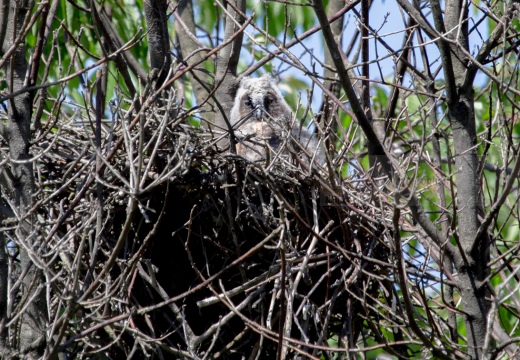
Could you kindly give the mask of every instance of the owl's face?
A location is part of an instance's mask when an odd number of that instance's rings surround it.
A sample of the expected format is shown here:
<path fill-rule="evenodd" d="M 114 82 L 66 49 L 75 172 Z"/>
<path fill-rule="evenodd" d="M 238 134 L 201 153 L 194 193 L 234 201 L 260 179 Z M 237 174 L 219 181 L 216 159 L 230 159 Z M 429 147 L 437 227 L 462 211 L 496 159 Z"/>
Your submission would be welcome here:
<path fill-rule="evenodd" d="M 244 78 L 241 82 L 239 87 L 231 114 L 232 123 L 235 124 L 240 121 L 270 121 L 274 120 L 275 122 L 286 121 L 290 120 L 291 111 L 273 80 L 270 76 L 265 76 L 258 78 Z"/>
<path fill-rule="evenodd" d="M 271 91 L 267 91 L 267 92 L 263 94 L 253 93 L 244 93 L 240 99 L 241 105 L 241 118 L 252 116 L 252 120 L 261 121 L 264 117 L 268 117 L 272 116 L 271 114 L 276 114 L 280 113 L 279 104 L 275 93 Z"/>

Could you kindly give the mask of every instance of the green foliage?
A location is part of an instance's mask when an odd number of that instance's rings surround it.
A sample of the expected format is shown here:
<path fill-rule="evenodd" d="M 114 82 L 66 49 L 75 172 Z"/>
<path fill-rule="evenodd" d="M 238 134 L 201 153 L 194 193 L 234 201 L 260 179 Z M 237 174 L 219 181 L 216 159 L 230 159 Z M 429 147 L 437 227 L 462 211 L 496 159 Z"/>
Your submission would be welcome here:
<path fill-rule="evenodd" d="M 284 77 L 283 81 L 279 83 L 279 87 L 283 94 L 285 99 L 293 111 L 298 110 L 295 116 L 299 119 L 302 119 L 303 114 L 305 111 L 305 103 L 308 103 L 307 93 L 308 87 L 307 83 L 302 80 L 302 79 L 295 76 L 291 76 L 287 77 Z"/>
<path fill-rule="evenodd" d="M 211 32 L 219 26 L 218 21 L 222 19 L 222 14 L 221 10 L 216 7 L 213 0 L 201 0 L 196 2 L 195 7 L 196 5 L 195 14 L 195 19 L 196 23 L 201 25 L 206 31 Z"/>
<path fill-rule="evenodd" d="M 308 4 L 308 2 L 301 0 L 297 0 L 292 3 L 297 4 L 302 4 L 299 6 L 287 6 L 281 2 L 275 1 L 262 2 L 250 0 L 248 3 L 248 8 L 252 9 L 256 15 L 256 22 L 271 35 L 281 40 L 286 33 L 286 24 L 289 23 L 294 27 L 298 27 L 302 29 L 308 29 L 315 24 L 315 18 L 312 9 Z"/>
<path fill-rule="evenodd" d="M 372 95 L 373 112 L 378 115 L 375 115 L 380 117 L 384 116 L 384 110 L 387 106 L 388 102 L 388 95 L 384 88 L 381 86 L 376 84 L 372 88 L 373 97 Z"/>

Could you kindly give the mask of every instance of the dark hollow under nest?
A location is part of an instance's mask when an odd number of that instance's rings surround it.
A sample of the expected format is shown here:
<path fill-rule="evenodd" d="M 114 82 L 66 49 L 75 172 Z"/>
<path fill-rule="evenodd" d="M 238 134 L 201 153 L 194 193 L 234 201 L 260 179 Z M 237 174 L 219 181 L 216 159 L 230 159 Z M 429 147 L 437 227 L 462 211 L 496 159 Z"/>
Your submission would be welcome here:
<path fill-rule="evenodd" d="M 177 308 L 162 307 L 148 314 L 154 330 L 147 325 L 145 319 L 136 320 L 135 326 L 149 335 L 162 336 L 169 334 L 165 340 L 174 348 L 185 349 L 191 335 L 194 347 L 205 347 L 217 357 L 248 358 L 259 351 L 261 359 L 272 359 L 276 356 L 280 319 L 292 311 L 290 332 L 285 328 L 286 335 L 294 339 L 291 352 L 296 356 L 298 348 L 306 352 L 316 352 L 312 345 L 326 345 L 330 337 L 357 339 L 366 319 L 372 317 L 370 306 L 380 294 L 381 287 L 390 285 L 377 276 L 386 273 L 385 228 L 362 215 L 372 211 L 358 203 L 370 199 L 365 186 L 353 185 L 351 190 L 357 191 L 357 202 L 350 202 L 348 194 L 343 194 L 342 201 L 326 192 L 315 177 L 301 177 L 262 172 L 243 161 L 223 161 L 210 170 L 192 169 L 175 181 L 157 188 L 145 198 L 148 207 L 162 210 L 145 224 L 139 218 L 134 239 L 138 242 L 146 237 L 155 223 L 159 221 L 143 255 L 143 262 L 148 264 L 148 276 L 153 270 L 155 280 L 137 277 L 131 289 L 133 306 L 150 306 L 178 296 Z M 281 280 L 283 276 L 286 296 L 281 300 Z"/>

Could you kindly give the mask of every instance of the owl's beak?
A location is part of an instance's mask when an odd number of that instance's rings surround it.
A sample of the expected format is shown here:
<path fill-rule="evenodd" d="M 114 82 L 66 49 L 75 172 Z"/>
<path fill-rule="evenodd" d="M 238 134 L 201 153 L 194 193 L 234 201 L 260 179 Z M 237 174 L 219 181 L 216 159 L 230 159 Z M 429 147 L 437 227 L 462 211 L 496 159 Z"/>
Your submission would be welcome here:
<path fill-rule="evenodd" d="M 259 107 L 255 110 L 255 116 L 257 120 L 261 120 L 263 113 L 263 109 Z"/>

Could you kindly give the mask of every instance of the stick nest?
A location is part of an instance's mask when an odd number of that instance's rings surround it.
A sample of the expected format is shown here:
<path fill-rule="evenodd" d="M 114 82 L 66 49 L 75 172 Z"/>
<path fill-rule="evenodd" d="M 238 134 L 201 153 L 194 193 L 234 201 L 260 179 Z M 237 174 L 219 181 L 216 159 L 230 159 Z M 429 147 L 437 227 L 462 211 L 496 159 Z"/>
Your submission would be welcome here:
<path fill-rule="evenodd" d="M 381 212 L 374 190 L 361 171 L 350 177 L 341 174 L 347 163 L 330 150 L 325 165 L 297 162 L 297 154 L 287 154 L 275 164 L 254 164 L 232 154 L 232 150 L 219 151 L 216 142 L 221 134 L 186 125 L 189 111 L 173 106 L 159 109 L 151 107 L 137 115 L 134 107 L 126 111 L 115 109 L 111 121 L 97 121 L 86 113 L 61 114 L 38 129 L 33 146 L 36 179 L 35 204 L 30 214 L 35 221 L 32 236 L 40 240 L 32 244 L 16 236 L 17 221 L 11 218 L 4 221 L 4 228 L 17 246 L 27 246 L 46 275 L 50 318 L 64 318 L 53 331 L 61 350 L 74 357 L 89 357 L 100 351 L 116 359 L 136 355 L 181 358 L 234 358 L 238 357 L 272 359 L 283 350 L 291 358 L 306 354 L 317 357 L 326 352 L 331 341 L 351 347 L 381 314 L 374 308 L 388 296 L 390 264 L 387 257 L 391 234 L 386 225 L 390 216 Z M 333 139 L 322 134 L 323 147 Z M 17 254 L 11 252 L 11 264 L 17 264 Z M 285 348 L 278 347 L 282 337 Z"/>

